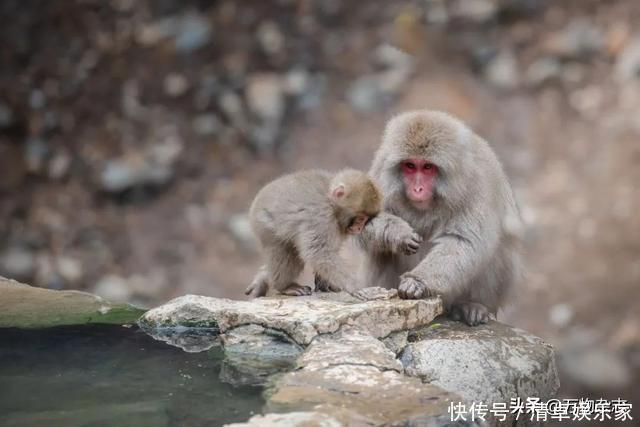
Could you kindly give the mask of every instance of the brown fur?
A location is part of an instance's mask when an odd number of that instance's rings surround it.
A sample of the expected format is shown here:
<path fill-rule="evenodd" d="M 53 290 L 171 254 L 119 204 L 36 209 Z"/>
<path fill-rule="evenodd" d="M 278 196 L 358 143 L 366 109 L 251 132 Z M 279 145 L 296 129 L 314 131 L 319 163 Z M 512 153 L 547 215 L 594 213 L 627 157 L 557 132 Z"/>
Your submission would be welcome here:
<path fill-rule="evenodd" d="M 406 298 L 418 298 L 438 294 L 442 296 L 447 310 L 471 324 L 483 323 L 501 307 L 510 288 L 519 276 L 519 247 L 521 223 L 519 213 L 509 183 L 500 163 L 488 143 L 478 136 L 459 120 L 445 113 L 424 110 L 404 113 L 390 120 L 385 130 L 382 143 L 373 161 L 370 174 L 384 192 L 384 211 L 366 227 L 360 238 L 361 245 L 366 251 L 364 270 L 366 284 L 399 289 L 399 294 Z M 425 159 L 439 167 L 432 198 L 426 209 L 418 209 L 407 199 L 399 167 L 402 161 L 417 157 Z M 415 231 L 425 242 L 416 254 L 405 256 L 402 243 L 408 240 Z"/>
<path fill-rule="evenodd" d="M 265 296 L 269 285 L 282 293 L 293 295 L 307 294 L 311 291 L 295 283 L 305 264 L 311 265 L 316 275 L 317 287 L 323 290 L 341 290 L 353 285 L 355 280 L 338 254 L 353 219 L 358 215 L 373 217 L 380 211 L 382 198 L 378 188 L 366 174 L 355 170 L 347 169 L 333 175 L 328 172 L 319 170 L 304 171 L 284 176 L 266 185 L 257 195 L 251 206 L 249 215 L 252 228 L 262 247 L 267 263 L 260 269 L 245 293 L 255 296 Z M 343 197 L 335 197 L 335 190 L 339 187 L 344 191 Z"/>

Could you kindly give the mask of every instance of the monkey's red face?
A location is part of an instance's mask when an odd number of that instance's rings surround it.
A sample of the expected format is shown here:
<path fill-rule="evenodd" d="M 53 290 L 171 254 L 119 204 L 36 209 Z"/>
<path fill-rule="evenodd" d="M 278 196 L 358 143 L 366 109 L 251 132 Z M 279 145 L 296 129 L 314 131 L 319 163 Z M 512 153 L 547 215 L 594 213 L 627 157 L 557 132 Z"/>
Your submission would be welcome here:
<path fill-rule="evenodd" d="M 369 219 L 368 215 L 360 214 L 353 218 L 347 230 L 348 234 L 356 235 L 361 233 Z"/>
<path fill-rule="evenodd" d="M 432 198 L 435 181 L 438 173 L 437 167 L 433 164 L 423 159 L 416 158 L 404 160 L 400 165 L 406 196 L 413 205 L 418 208 L 426 208 Z"/>

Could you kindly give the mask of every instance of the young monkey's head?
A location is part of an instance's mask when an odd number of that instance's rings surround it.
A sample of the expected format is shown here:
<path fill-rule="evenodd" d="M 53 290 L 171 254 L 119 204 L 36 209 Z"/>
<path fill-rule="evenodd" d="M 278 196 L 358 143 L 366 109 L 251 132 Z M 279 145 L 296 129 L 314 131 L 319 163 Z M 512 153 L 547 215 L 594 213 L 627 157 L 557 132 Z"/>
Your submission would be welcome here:
<path fill-rule="evenodd" d="M 380 212 L 382 199 L 380 191 L 370 178 L 363 172 L 351 169 L 346 169 L 337 173 L 331 181 L 329 197 L 333 206 L 339 224 L 342 231 L 348 234 L 356 235 L 362 232 L 366 223 Z"/>

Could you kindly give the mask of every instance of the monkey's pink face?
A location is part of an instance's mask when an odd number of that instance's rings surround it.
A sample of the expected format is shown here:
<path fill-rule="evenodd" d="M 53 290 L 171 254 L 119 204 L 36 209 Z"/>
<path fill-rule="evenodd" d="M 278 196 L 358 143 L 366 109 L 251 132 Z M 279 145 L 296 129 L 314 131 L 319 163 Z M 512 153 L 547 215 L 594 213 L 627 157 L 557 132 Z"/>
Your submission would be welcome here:
<path fill-rule="evenodd" d="M 405 191 L 405 195 L 415 207 L 423 209 L 427 207 L 433 196 L 434 185 L 438 172 L 437 166 L 423 159 L 417 158 L 404 160 L 400 165 Z"/>
<path fill-rule="evenodd" d="M 352 235 L 356 235 L 361 233 L 369 219 L 368 215 L 360 214 L 353 218 L 347 230 L 348 233 Z"/>

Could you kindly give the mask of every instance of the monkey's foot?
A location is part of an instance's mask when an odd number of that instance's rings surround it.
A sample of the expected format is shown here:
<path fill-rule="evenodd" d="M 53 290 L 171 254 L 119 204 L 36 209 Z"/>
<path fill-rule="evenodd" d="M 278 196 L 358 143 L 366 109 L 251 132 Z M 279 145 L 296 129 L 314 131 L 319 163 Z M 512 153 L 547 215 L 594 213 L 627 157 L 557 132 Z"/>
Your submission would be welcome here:
<path fill-rule="evenodd" d="M 302 296 L 311 295 L 312 291 L 311 287 L 307 286 L 303 286 L 296 283 L 291 283 L 289 286 L 279 292 L 282 294 L 290 296 Z"/>
<path fill-rule="evenodd" d="M 461 302 L 453 305 L 450 311 L 450 317 L 454 320 L 463 322 L 470 326 L 475 326 L 487 323 L 493 316 L 486 306 L 479 303 L 471 302 Z"/>
<path fill-rule="evenodd" d="M 247 287 L 245 291 L 245 295 L 247 295 L 253 298 L 266 296 L 268 289 L 268 282 L 264 281 L 255 281 Z"/>
<path fill-rule="evenodd" d="M 316 274 L 314 276 L 315 292 L 340 292 L 342 289 L 334 285 L 325 279 Z"/>
<path fill-rule="evenodd" d="M 416 299 L 427 298 L 435 295 L 435 293 L 431 290 L 424 284 L 418 280 L 412 277 L 403 277 L 398 288 L 398 296 L 403 299 Z"/>

